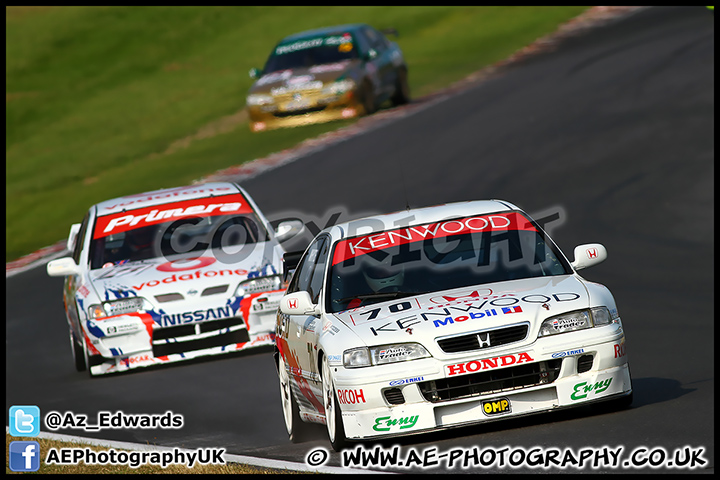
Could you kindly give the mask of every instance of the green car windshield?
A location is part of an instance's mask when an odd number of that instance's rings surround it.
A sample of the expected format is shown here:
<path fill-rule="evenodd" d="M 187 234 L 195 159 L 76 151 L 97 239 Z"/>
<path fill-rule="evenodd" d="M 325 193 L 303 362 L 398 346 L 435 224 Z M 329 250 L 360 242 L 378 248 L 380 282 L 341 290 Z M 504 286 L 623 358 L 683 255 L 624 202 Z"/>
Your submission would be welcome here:
<path fill-rule="evenodd" d="M 267 74 L 276 71 L 290 69 L 310 67 L 314 65 L 333 63 L 358 57 L 357 47 L 349 33 L 339 35 L 333 35 L 322 37 L 301 39 L 278 45 L 264 67 L 263 74 Z"/>

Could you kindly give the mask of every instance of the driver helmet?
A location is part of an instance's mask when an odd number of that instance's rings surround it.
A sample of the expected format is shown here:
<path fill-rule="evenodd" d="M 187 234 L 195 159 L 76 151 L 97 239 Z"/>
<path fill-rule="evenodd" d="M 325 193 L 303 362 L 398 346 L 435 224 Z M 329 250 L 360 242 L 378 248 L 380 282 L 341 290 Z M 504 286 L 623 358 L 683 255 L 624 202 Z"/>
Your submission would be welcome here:
<path fill-rule="evenodd" d="M 153 241 L 153 230 L 150 228 L 140 228 L 138 229 L 129 231 L 126 233 L 127 239 L 127 243 L 131 250 L 137 252 L 150 248 Z"/>
<path fill-rule="evenodd" d="M 404 269 L 402 265 L 395 266 L 381 265 L 372 265 L 364 268 L 362 272 L 368 285 L 375 293 L 392 288 L 393 288 L 397 291 L 404 281 Z"/>

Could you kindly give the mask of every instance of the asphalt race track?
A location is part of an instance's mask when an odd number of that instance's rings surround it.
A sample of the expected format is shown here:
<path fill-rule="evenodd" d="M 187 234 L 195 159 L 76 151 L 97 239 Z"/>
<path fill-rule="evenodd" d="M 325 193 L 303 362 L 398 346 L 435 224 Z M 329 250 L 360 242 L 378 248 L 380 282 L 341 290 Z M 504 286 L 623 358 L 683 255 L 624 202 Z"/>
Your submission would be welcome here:
<path fill-rule="evenodd" d="M 382 213 L 447 202 L 491 198 L 508 199 L 536 217 L 557 213 L 560 219 L 547 226 L 552 236 L 570 258 L 575 245 L 599 241 L 610 253 L 605 263 L 582 272 L 585 278 L 607 285 L 615 296 L 625 328 L 634 389 L 632 409 L 609 413 L 591 407 L 383 442 L 382 446 L 401 445 L 402 452 L 480 448 L 543 449 L 623 448 L 622 459 L 639 447 L 672 453 L 679 448 L 704 449 L 705 464 L 692 471 L 714 473 L 714 275 L 714 15 L 703 7 L 652 7 L 563 42 L 555 51 L 532 56 L 481 84 L 408 117 L 350 139 L 242 183 L 271 220 L 297 211 L 318 223 L 341 211 L 345 220 L 357 213 Z M 277 377 L 269 350 L 94 379 L 74 370 L 62 304 L 61 279 L 48 277 L 40 267 L 9 277 L 6 286 L 6 413 L 11 405 L 38 405 L 43 413 L 53 411 L 86 414 L 93 424 L 99 411 L 160 414 L 169 410 L 184 415 L 184 427 L 174 430 L 108 430 L 93 432 L 65 428 L 57 433 L 187 448 L 224 447 L 229 453 L 302 462 L 316 446 L 332 451 L 320 426 L 317 441 L 294 445 L 288 441 L 282 418 Z M 459 472 L 552 472 L 556 470 L 503 467 L 455 469 Z M 664 461 L 659 469 L 603 468 L 599 471 L 652 473 L 666 470 Z M 446 463 L 413 470 L 442 474 Z M 327 465 L 340 465 L 340 455 L 332 453 Z"/>

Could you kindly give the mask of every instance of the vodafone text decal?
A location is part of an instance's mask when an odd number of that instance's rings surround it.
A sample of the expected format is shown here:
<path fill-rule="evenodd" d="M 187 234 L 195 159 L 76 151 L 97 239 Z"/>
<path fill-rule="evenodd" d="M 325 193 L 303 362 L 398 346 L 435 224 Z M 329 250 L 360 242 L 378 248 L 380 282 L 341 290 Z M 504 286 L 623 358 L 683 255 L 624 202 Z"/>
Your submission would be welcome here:
<path fill-rule="evenodd" d="M 243 269 L 237 269 L 233 270 L 229 269 L 225 269 L 216 271 L 214 270 L 204 271 L 206 272 L 198 271 L 192 273 L 178 274 L 174 274 L 161 280 L 153 280 L 145 282 L 138 286 L 132 286 L 132 288 L 139 291 L 146 287 L 154 287 L 163 284 L 168 284 L 180 281 L 187 281 L 201 278 L 202 277 L 209 278 L 217 276 L 221 276 L 228 275 L 228 276 L 235 275 L 243 276 L 248 274 L 248 271 Z"/>

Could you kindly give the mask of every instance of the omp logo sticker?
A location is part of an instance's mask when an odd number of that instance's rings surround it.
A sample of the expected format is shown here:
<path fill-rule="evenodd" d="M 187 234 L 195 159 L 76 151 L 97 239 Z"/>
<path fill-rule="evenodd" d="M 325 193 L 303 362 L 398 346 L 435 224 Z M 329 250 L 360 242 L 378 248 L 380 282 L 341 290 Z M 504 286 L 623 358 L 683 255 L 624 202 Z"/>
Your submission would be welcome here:
<path fill-rule="evenodd" d="M 511 411 L 510 406 L 510 401 L 506 398 L 500 398 L 492 400 L 483 402 L 483 412 L 487 415 L 494 415 L 504 413 L 508 413 Z"/>

